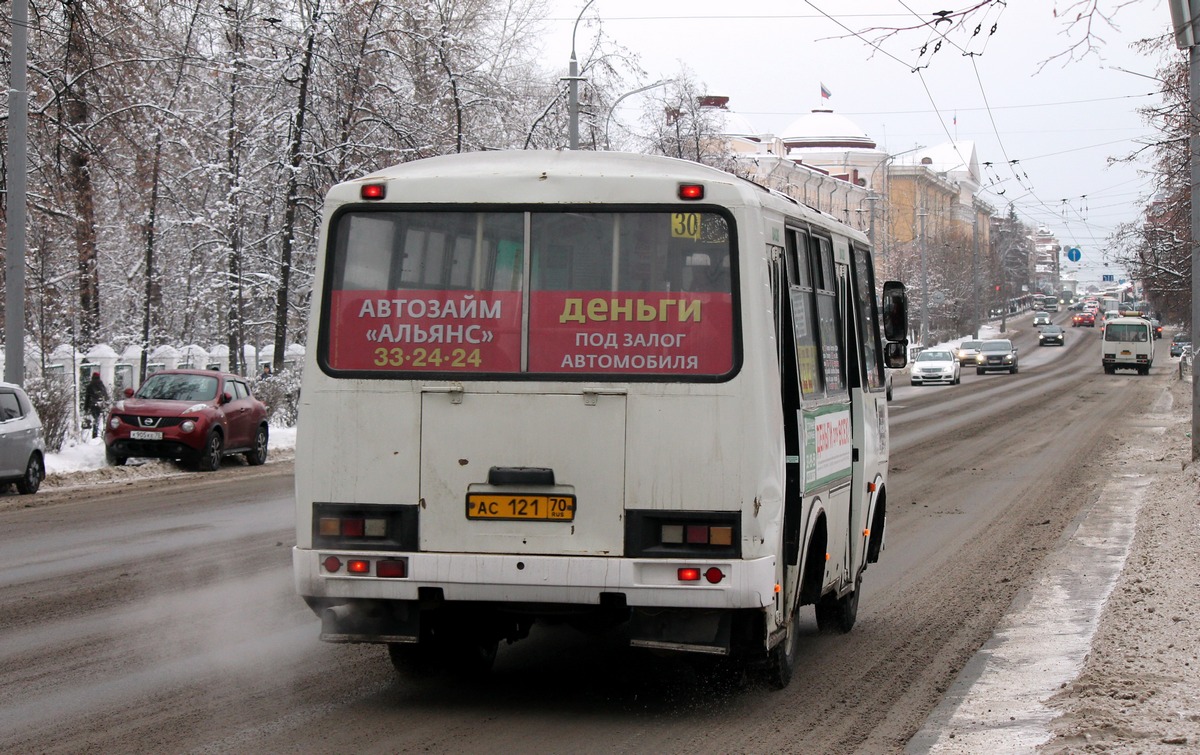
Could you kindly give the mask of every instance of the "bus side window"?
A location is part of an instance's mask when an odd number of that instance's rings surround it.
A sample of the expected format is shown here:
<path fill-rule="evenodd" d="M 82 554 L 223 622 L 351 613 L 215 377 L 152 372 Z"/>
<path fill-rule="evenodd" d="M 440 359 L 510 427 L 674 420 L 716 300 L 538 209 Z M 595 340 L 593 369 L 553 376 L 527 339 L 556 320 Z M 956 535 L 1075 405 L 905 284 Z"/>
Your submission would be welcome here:
<path fill-rule="evenodd" d="M 814 264 L 814 278 L 817 282 L 816 296 L 820 343 L 821 365 L 826 389 L 830 395 L 844 394 L 847 389 L 843 363 L 844 346 L 842 342 L 841 318 L 837 303 L 838 287 L 830 240 L 812 236 L 811 250 Z"/>
<path fill-rule="evenodd" d="M 862 345 L 867 384 L 874 388 L 880 388 L 883 384 L 877 350 L 879 327 L 874 297 L 874 282 L 871 276 L 871 250 L 852 244 L 851 251 L 853 256 L 854 276 L 854 288 L 855 316 L 858 323 L 857 333 Z"/>
<path fill-rule="evenodd" d="M 808 399 L 823 397 L 826 392 L 822 378 L 817 333 L 817 321 L 809 255 L 808 235 L 790 229 L 786 235 L 786 258 L 789 289 L 789 297 L 795 342 L 797 368 L 799 373 L 800 385 L 803 396 Z"/>

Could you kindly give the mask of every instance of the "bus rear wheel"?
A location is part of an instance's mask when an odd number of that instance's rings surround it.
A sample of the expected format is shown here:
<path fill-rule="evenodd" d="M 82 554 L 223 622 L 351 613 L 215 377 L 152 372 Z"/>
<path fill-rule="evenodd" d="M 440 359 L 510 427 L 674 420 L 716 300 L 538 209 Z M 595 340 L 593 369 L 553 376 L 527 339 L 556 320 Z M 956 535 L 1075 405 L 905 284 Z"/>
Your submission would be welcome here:
<path fill-rule="evenodd" d="M 820 631 L 826 633 L 848 633 L 853 627 L 856 621 L 858 604 L 861 588 L 861 574 L 856 581 L 854 591 L 839 598 L 830 593 L 822 597 L 817 603 L 815 607 L 817 625 Z"/>
<path fill-rule="evenodd" d="M 799 645 L 798 610 L 793 616 L 787 628 L 785 637 L 768 651 L 766 678 L 768 685 L 774 689 L 781 690 L 788 686 L 794 675 L 796 661 L 799 651 Z"/>
<path fill-rule="evenodd" d="M 417 677 L 427 677 L 445 670 L 460 676 L 471 677 L 483 676 L 489 673 L 495 661 L 499 642 L 498 638 L 462 632 L 422 631 L 421 641 L 414 643 L 388 643 L 389 657 L 396 672 Z"/>

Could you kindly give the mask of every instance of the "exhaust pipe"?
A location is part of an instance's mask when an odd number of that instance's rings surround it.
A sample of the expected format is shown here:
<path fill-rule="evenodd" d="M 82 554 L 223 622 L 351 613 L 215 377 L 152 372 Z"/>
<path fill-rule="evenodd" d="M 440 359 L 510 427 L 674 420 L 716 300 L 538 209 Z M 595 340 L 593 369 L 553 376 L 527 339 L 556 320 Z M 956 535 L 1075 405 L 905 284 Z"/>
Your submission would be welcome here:
<path fill-rule="evenodd" d="M 386 602 L 366 601 L 356 601 L 325 608 L 321 613 L 321 641 L 338 643 L 417 643 L 420 633 L 419 609 L 407 601 Z"/>

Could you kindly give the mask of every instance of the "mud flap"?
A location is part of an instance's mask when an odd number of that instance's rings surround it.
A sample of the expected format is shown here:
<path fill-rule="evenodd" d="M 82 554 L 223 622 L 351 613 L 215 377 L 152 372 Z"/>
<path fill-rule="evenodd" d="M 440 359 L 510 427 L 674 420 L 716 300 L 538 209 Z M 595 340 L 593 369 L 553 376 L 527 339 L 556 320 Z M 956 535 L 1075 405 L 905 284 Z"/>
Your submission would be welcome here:
<path fill-rule="evenodd" d="M 728 655 L 730 651 L 732 612 L 690 609 L 657 609 L 635 608 L 632 613 L 629 626 L 631 646 L 654 648 L 709 654 Z"/>

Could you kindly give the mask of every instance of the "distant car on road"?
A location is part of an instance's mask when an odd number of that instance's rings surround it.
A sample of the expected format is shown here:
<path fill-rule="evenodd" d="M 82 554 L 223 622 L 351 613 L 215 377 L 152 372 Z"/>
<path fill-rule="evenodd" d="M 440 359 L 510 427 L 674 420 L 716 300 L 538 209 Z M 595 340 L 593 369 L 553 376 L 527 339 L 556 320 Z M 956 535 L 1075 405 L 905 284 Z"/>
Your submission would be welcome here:
<path fill-rule="evenodd" d="M 1153 335 L 1156 340 L 1161 340 L 1163 333 L 1163 327 L 1160 321 L 1154 318 L 1149 318 L 1152 328 Z"/>
<path fill-rule="evenodd" d="M 1039 334 L 1039 346 L 1053 345 L 1057 345 L 1061 346 L 1065 345 L 1065 331 L 1061 326 L 1055 325 L 1047 325 L 1042 328 Z"/>
<path fill-rule="evenodd" d="M 1049 313 L 1044 311 L 1036 311 L 1033 316 L 1033 326 L 1047 325 L 1051 324 L 1052 321 Z"/>
<path fill-rule="evenodd" d="M 1172 357 L 1181 356 L 1186 353 L 1190 353 L 1191 347 L 1191 338 L 1189 333 L 1185 332 L 1178 332 L 1173 335 L 1171 342 L 1169 352 Z"/>
<path fill-rule="evenodd" d="M 979 352 L 980 346 L 982 342 L 978 340 L 965 340 L 960 342 L 955 351 L 956 359 L 963 365 L 975 363 L 975 359 Z"/>
<path fill-rule="evenodd" d="M 1083 326 L 1090 327 L 1095 327 L 1095 316 L 1093 312 L 1089 311 L 1081 311 L 1073 316 L 1072 321 L 1073 327 L 1079 327 Z"/>
<path fill-rule="evenodd" d="M 961 366 L 953 352 L 946 350 L 938 350 L 933 349 L 920 352 L 916 358 L 911 368 L 910 379 L 912 386 L 938 382 L 957 384 L 961 382 Z"/>
<path fill-rule="evenodd" d="M 268 450 L 268 427 L 265 405 L 252 395 L 248 381 L 240 376 L 214 370 L 160 370 L 149 376 L 136 393 L 126 388 L 125 398 L 114 405 L 108 419 L 105 436 L 107 462 L 120 467 L 130 457 L 152 457 L 187 460 L 203 471 L 215 471 L 226 455 L 243 454 L 250 465 L 265 464 Z"/>
<path fill-rule="evenodd" d="M 1017 350 L 1009 339 L 991 339 L 982 342 L 980 353 L 976 356 L 976 374 L 983 374 L 989 371 L 1005 371 L 1015 375 L 1018 371 L 1018 357 Z"/>
<path fill-rule="evenodd" d="M 20 494 L 35 494 L 45 476 L 43 427 L 36 410 L 22 388 L 14 384 L 0 383 L 0 492 L 7 492 L 14 481 Z"/>

